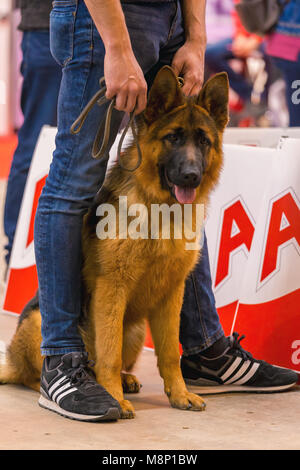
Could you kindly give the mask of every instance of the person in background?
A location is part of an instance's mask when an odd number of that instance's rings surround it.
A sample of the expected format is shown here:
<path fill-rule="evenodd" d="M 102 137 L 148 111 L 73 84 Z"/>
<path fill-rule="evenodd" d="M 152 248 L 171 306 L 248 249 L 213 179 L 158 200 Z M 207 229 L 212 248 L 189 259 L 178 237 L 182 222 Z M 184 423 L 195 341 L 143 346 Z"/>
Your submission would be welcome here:
<path fill-rule="evenodd" d="M 233 31 L 231 36 L 214 43 L 208 43 L 206 50 L 205 63 L 209 73 L 216 73 L 222 71 L 226 71 L 227 72 L 231 89 L 238 95 L 239 99 L 237 107 L 238 109 L 242 109 L 245 104 L 251 101 L 252 85 L 245 75 L 241 72 L 234 70 L 229 62 L 233 59 L 240 59 L 244 60 L 251 56 L 256 51 L 260 48 L 263 39 L 257 35 L 251 34 L 243 27 L 235 10 L 232 9 L 231 14 Z"/>
<path fill-rule="evenodd" d="M 274 63 L 281 72 L 286 85 L 286 98 L 289 115 L 289 126 L 293 127 L 300 126 L 300 0 L 290 0 L 284 8 L 280 18 L 274 30 L 266 39 L 266 52 L 272 59 Z"/>
<path fill-rule="evenodd" d="M 52 57 L 50 50 L 49 25 L 49 17 L 52 6 L 51 0 L 18 0 L 16 7 L 20 7 L 21 15 L 21 21 L 18 27 L 23 33 L 22 42 L 22 55 L 21 72 L 23 79 L 21 94 L 21 107 L 24 118 L 23 123 L 18 133 L 18 144 L 14 153 L 8 179 L 4 212 L 4 228 L 8 241 L 6 248 L 5 261 L 9 264 L 16 227 L 27 177 L 37 140 L 43 125 L 57 126 L 57 101 L 61 78 L 61 68 Z"/>

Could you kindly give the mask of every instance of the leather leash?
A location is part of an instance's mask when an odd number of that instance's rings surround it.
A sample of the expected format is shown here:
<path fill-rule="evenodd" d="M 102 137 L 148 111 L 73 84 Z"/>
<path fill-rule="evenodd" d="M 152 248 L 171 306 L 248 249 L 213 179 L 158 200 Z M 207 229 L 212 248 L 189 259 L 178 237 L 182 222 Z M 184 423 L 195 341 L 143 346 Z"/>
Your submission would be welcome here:
<path fill-rule="evenodd" d="M 99 127 L 93 143 L 92 152 L 92 157 L 96 159 L 102 158 L 102 157 L 107 155 L 107 151 L 110 135 L 111 120 L 112 114 L 115 104 L 115 98 L 110 100 L 105 97 L 106 87 L 104 77 L 102 77 L 99 81 L 100 88 L 86 105 L 78 117 L 71 126 L 70 131 L 74 135 L 79 133 L 89 113 L 95 104 L 101 106 L 109 102 L 108 109 Z M 122 133 L 118 144 L 117 157 L 118 162 L 121 168 L 124 170 L 132 172 L 136 170 L 140 165 L 142 160 L 142 155 L 137 135 L 134 112 L 134 110 L 130 115 L 128 122 Z M 123 142 L 130 127 L 131 127 L 133 137 L 137 148 L 138 156 L 138 160 L 136 164 L 133 168 L 128 168 L 124 166 L 121 160 L 121 151 Z M 103 134 L 101 145 L 100 146 L 100 141 Z"/>
<path fill-rule="evenodd" d="M 79 133 L 89 113 L 95 104 L 101 106 L 109 102 L 108 110 L 99 127 L 92 148 L 92 157 L 96 159 L 101 158 L 106 155 L 110 136 L 110 130 L 112 113 L 116 102 L 115 98 L 107 99 L 105 95 L 107 89 L 105 83 L 104 76 L 99 81 L 100 88 L 86 105 L 76 120 L 75 120 L 70 129 L 71 134 L 75 135 Z M 118 144 L 117 155 L 117 159 L 120 166 L 123 170 L 133 172 L 140 166 L 142 159 L 142 155 L 137 135 L 134 111 L 130 113 L 130 117 L 122 133 Z M 133 137 L 137 148 L 138 156 L 138 160 L 136 164 L 133 168 L 128 168 L 124 166 L 121 160 L 121 153 L 122 145 L 129 128 L 131 128 Z M 178 84 L 182 87 L 184 83 L 183 77 L 178 77 Z M 100 144 L 101 136 L 103 135 L 102 143 Z"/>

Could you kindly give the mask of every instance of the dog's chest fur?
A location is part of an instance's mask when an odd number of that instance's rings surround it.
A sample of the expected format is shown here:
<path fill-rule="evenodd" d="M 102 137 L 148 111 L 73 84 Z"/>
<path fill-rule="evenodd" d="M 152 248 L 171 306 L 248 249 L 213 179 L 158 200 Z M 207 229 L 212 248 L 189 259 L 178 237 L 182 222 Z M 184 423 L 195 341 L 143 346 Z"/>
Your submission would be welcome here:
<path fill-rule="evenodd" d="M 183 284 L 197 261 L 200 252 L 185 250 L 185 240 L 154 240 L 150 239 L 134 240 L 128 238 L 124 240 L 116 239 L 100 240 L 94 237 L 89 239 L 88 243 L 84 243 L 85 248 L 84 259 L 85 257 L 84 276 L 87 282 L 90 278 L 90 285 L 94 283 L 95 276 L 104 277 L 116 286 L 116 291 L 121 291 L 124 287 L 129 295 L 128 302 L 134 301 L 136 305 L 153 306 L 163 298 L 169 296 L 172 290 Z"/>

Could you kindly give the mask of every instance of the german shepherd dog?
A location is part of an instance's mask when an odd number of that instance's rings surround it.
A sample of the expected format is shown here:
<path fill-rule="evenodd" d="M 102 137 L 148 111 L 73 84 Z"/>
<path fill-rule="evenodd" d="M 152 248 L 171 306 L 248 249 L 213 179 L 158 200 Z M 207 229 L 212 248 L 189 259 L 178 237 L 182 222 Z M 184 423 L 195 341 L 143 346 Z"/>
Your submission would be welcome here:
<path fill-rule="evenodd" d="M 116 164 L 110 170 L 95 205 L 84 218 L 83 231 L 83 268 L 82 273 L 85 295 L 86 314 L 80 325 L 80 331 L 90 358 L 94 359 L 96 379 L 120 404 L 123 418 L 134 418 L 134 409 L 130 401 L 124 399 L 123 392 L 137 392 L 141 388 L 137 378 L 130 373 L 144 344 L 146 320 L 149 322 L 160 374 L 164 382 L 164 389 L 173 407 L 186 410 L 203 410 L 205 405 L 201 397 L 187 391 L 180 368 L 179 333 L 180 313 L 183 301 L 185 281 L 198 261 L 200 249 L 187 250 L 185 236 L 179 239 L 171 235 L 169 239 L 158 237 L 101 239 L 96 235 L 97 207 L 104 202 L 114 206 L 118 221 L 119 197 L 126 196 L 129 204 L 141 204 L 150 210 L 152 204 L 183 205 L 207 204 L 210 193 L 218 181 L 222 165 L 222 135 L 228 120 L 228 81 L 226 73 L 219 73 L 208 80 L 197 97 L 184 97 L 177 78 L 171 68 L 166 66 L 159 71 L 150 90 L 146 109 L 137 122 L 137 137 L 143 157 L 140 165 L 135 172 L 128 172 Z M 21 315 L 17 329 L 8 348 L 5 365 L 0 367 L 0 383 L 19 383 L 38 391 L 43 358 L 40 353 L 41 333 L 41 318 L 38 303 L 31 302 Z M 128 167 L 138 160 L 137 149 L 134 143 L 127 148 L 123 157 Z"/>

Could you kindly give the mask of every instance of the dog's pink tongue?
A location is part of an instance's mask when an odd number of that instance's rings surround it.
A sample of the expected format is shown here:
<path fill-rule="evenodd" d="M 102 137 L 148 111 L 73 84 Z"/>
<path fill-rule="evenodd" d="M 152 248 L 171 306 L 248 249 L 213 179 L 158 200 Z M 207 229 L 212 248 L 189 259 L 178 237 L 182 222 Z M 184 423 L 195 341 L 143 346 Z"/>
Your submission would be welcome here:
<path fill-rule="evenodd" d="M 174 185 L 175 191 L 175 195 L 178 202 L 184 204 L 192 203 L 194 200 L 196 196 L 196 189 L 192 188 L 187 188 Z"/>

